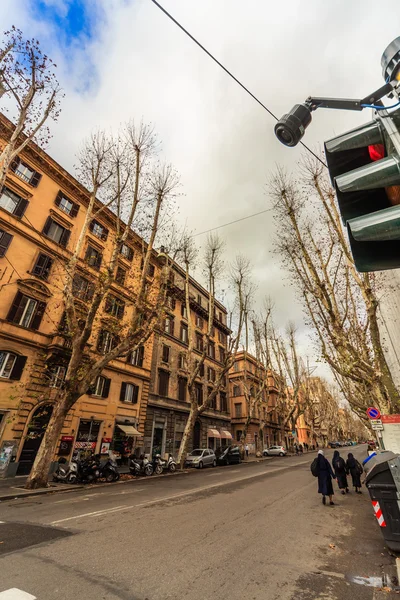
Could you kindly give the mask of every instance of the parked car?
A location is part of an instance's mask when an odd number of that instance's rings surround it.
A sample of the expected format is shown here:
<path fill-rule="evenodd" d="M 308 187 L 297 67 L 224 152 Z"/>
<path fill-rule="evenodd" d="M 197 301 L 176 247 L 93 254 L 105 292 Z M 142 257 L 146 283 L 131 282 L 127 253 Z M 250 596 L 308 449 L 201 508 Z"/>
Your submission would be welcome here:
<path fill-rule="evenodd" d="M 328 446 L 331 448 L 336 448 L 340 447 L 340 443 L 337 441 L 333 441 L 329 442 Z"/>
<path fill-rule="evenodd" d="M 194 449 L 191 453 L 187 455 L 185 462 L 185 466 L 190 467 L 195 467 L 200 469 L 207 466 L 211 466 L 215 467 L 217 465 L 217 461 L 216 456 L 213 450 L 209 449 Z"/>
<path fill-rule="evenodd" d="M 217 464 L 221 465 L 240 464 L 241 460 L 240 450 L 238 446 L 228 446 L 220 455 L 217 460 Z"/>
<path fill-rule="evenodd" d="M 264 449 L 263 454 L 263 456 L 284 456 L 287 454 L 287 450 L 282 446 L 274 445 L 268 448 Z"/>

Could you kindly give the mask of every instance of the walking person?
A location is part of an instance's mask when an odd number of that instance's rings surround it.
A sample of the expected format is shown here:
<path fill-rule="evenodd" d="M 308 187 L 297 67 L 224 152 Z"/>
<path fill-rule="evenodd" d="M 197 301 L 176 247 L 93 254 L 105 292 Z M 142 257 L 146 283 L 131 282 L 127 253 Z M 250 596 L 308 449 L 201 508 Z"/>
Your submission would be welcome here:
<path fill-rule="evenodd" d="M 330 501 L 330 505 L 333 506 L 334 504 L 333 500 L 334 490 L 333 492 L 332 478 L 337 479 L 328 460 L 326 459 L 322 450 L 319 450 L 317 459 L 318 463 L 317 465 L 318 473 L 318 493 L 322 494 L 322 503 L 326 506 L 326 496 L 328 496 Z"/>
<path fill-rule="evenodd" d="M 346 464 L 344 459 L 340 455 L 339 451 L 335 450 L 333 457 L 332 464 L 337 480 L 339 489 L 341 490 L 341 494 L 344 495 L 349 492 L 347 479 Z"/>
<path fill-rule="evenodd" d="M 363 469 L 359 462 L 354 457 L 352 453 L 348 453 L 348 458 L 346 462 L 346 469 L 347 473 L 351 475 L 352 479 L 353 486 L 357 494 L 362 494 L 361 489 L 361 476 Z"/>
<path fill-rule="evenodd" d="M 245 446 L 246 459 L 247 457 L 248 459 L 249 453 L 249 447 L 247 443 Z"/>

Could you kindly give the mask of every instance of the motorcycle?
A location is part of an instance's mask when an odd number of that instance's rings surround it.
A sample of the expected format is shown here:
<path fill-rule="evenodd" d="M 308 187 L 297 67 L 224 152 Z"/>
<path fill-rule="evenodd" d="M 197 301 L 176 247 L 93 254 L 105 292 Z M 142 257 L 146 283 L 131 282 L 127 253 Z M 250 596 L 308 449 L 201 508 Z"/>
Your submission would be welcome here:
<path fill-rule="evenodd" d="M 142 475 L 149 476 L 153 474 L 153 466 L 151 462 L 146 458 L 143 453 L 138 459 L 133 455 L 130 456 L 129 461 L 129 469 L 131 474 L 136 476 L 137 475 Z"/>
<path fill-rule="evenodd" d="M 117 463 L 114 457 L 110 453 L 107 461 L 102 465 L 100 465 L 100 478 L 104 478 L 109 483 L 118 481 L 120 477 L 117 466 Z"/>
<path fill-rule="evenodd" d="M 80 482 L 85 483 L 95 483 L 99 479 L 100 475 L 100 462 L 98 456 L 89 457 L 82 461 L 78 461 L 78 478 Z"/>
<path fill-rule="evenodd" d="M 176 461 L 170 453 L 167 460 L 162 459 L 161 454 L 156 454 L 153 460 L 153 469 L 156 474 L 162 474 L 164 470 L 168 470 L 170 472 L 176 472 Z"/>
<path fill-rule="evenodd" d="M 60 482 L 70 484 L 75 484 L 78 480 L 78 462 L 74 459 L 72 459 L 69 464 L 65 459 L 62 462 L 60 459 L 58 466 L 56 470 L 53 474 L 53 482 Z"/>

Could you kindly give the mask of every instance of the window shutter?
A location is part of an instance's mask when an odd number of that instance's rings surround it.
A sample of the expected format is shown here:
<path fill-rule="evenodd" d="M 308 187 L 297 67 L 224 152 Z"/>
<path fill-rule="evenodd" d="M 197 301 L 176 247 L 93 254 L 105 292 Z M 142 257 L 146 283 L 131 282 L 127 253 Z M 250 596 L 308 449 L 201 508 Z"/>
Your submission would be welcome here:
<path fill-rule="evenodd" d="M 92 300 L 94 293 L 95 289 L 95 285 L 93 283 L 89 283 L 86 294 L 86 298 L 84 298 L 88 301 Z"/>
<path fill-rule="evenodd" d="M 105 241 L 107 240 L 109 231 L 104 226 L 103 228 L 103 232 L 101 238 L 104 242 Z"/>
<path fill-rule="evenodd" d="M 29 203 L 28 200 L 21 198 L 19 201 L 13 214 L 16 216 L 21 218 L 24 214 L 27 207 Z"/>
<path fill-rule="evenodd" d="M 120 302 L 118 306 L 117 315 L 118 318 L 123 318 L 124 314 L 125 307 L 125 303 L 124 302 Z"/>
<path fill-rule="evenodd" d="M 124 381 L 121 385 L 120 396 L 120 401 L 124 401 L 125 400 L 126 390 L 126 385 L 127 385 Z"/>
<path fill-rule="evenodd" d="M 93 232 L 95 222 L 92 220 L 89 225 L 89 231 L 92 232 Z"/>
<path fill-rule="evenodd" d="M 99 352 L 103 351 L 102 350 L 104 339 L 105 330 L 101 330 L 99 334 L 99 336 L 97 346 L 97 351 Z"/>
<path fill-rule="evenodd" d="M 46 307 L 46 303 L 44 302 L 38 302 L 34 317 L 33 318 L 30 327 L 31 329 L 36 330 L 38 329 L 42 320 Z"/>
<path fill-rule="evenodd" d="M 2 230 L 0 230 L 0 257 L 6 256 L 5 255 L 7 250 L 13 237 L 12 235 Z"/>
<path fill-rule="evenodd" d="M 7 316 L 6 318 L 8 322 L 9 321 L 14 322 L 15 318 L 23 297 L 22 293 L 18 291 L 11 306 Z"/>
<path fill-rule="evenodd" d="M 50 217 L 48 217 L 43 228 L 43 234 L 47 235 L 50 229 L 50 227 L 52 223 L 52 218 Z"/>
<path fill-rule="evenodd" d="M 75 203 L 74 202 L 70 212 L 70 216 L 72 217 L 76 217 L 79 211 L 79 205 Z"/>
<path fill-rule="evenodd" d="M 54 202 L 55 202 L 55 205 L 58 206 L 60 205 L 62 197 L 63 197 L 63 193 L 60 191 L 62 190 L 60 190 L 57 195 Z"/>
<path fill-rule="evenodd" d="M 68 243 L 71 232 L 69 230 L 65 229 L 64 230 L 61 237 L 60 242 L 59 242 L 61 246 L 66 247 Z"/>
<path fill-rule="evenodd" d="M 133 391 L 134 391 L 132 400 L 132 404 L 136 404 L 138 401 L 138 397 L 139 387 L 135 385 L 133 385 Z"/>
<path fill-rule="evenodd" d="M 96 269 L 100 269 L 100 268 L 102 261 L 102 256 L 99 252 L 96 256 L 96 258 L 94 266 Z"/>
<path fill-rule="evenodd" d="M 11 373 L 10 375 L 10 379 L 13 380 L 20 380 L 27 358 L 26 356 L 17 356 Z"/>
<path fill-rule="evenodd" d="M 92 395 L 94 393 L 95 389 L 95 384 L 97 382 L 93 382 L 89 387 L 87 391 L 87 395 Z"/>
<path fill-rule="evenodd" d="M 41 179 L 42 175 L 41 173 L 35 171 L 32 177 L 31 178 L 30 183 L 33 187 L 37 187 L 38 186 Z"/>
<path fill-rule="evenodd" d="M 15 172 L 20 162 L 20 161 L 19 157 L 15 157 L 12 161 L 10 165 L 10 169 Z"/>
<path fill-rule="evenodd" d="M 138 349 L 138 355 L 137 366 L 141 367 L 143 366 L 144 354 L 144 346 L 140 346 Z"/>
<path fill-rule="evenodd" d="M 102 394 L 102 398 L 108 398 L 109 394 L 111 379 L 109 378 L 105 378 L 103 390 Z"/>
<path fill-rule="evenodd" d="M 110 296 L 108 296 L 106 297 L 105 308 L 105 312 L 109 313 L 111 310 L 112 304 L 112 300 Z"/>

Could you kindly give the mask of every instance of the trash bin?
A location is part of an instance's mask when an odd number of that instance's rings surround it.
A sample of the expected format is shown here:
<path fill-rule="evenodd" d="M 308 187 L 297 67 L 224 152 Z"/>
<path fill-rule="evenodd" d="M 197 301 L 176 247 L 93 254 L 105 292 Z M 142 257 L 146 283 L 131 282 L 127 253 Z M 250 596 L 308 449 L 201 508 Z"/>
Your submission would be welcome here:
<path fill-rule="evenodd" d="M 391 550 L 400 553 L 400 456 L 390 452 L 382 452 L 371 458 L 364 466 L 366 473 L 366 485 L 370 495 L 374 511 L 387 546 Z"/>

